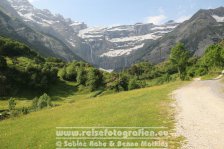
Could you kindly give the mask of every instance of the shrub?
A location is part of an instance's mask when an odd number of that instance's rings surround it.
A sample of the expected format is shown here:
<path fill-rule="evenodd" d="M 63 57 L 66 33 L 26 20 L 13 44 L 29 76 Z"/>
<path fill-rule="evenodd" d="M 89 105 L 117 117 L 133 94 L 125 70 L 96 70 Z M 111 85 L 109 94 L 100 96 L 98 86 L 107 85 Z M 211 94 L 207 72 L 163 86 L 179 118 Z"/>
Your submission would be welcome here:
<path fill-rule="evenodd" d="M 20 111 L 16 110 L 11 110 L 10 113 L 11 117 L 16 117 L 20 115 Z"/>
<path fill-rule="evenodd" d="M 76 81 L 77 74 L 76 67 L 74 63 L 69 64 L 66 68 L 66 75 L 65 79 L 69 81 Z"/>
<path fill-rule="evenodd" d="M 209 46 L 206 50 L 205 53 L 201 59 L 202 66 L 203 65 L 210 67 L 208 68 L 219 67 L 223 67 L 224 65 L 224 49 L 221 45 L 217 44 Z"/>
<path fill-rule="evenodd" d="M 65 80 L 66 78 L 66 70 L 64 66 L 63 68 L 58 71 L 58 75 L 60 78 Z"/>
<path fill-rule="evenodd" d="M 10 98 L 8 104 L 10 112 L 11 110 L 15 110 L 16 102 L 14 98 Z"/>
<path fill-rule="evenodd" d="M 208 72 L 206 68 L 202 67 L 199 68 L 195 70 L 195 74 L 198 76 L 202 76 L 207 74 Z"/>
<path fill-rule="evenodd" d="M 85 85 L 87 80 L 86 72 L 83 68 L 79 68 L 77 72 L 77 78 L 76 79 L 78 84 L 81 85 Z"/>
<path fill-rule="evenodd" d="M 27 107 L 23 107 L 22 110 L 21 110 L 24 115 L 28 114 L 29 113 L 29 109 Z"/>
<path fill-rule="evenodd" d="M 88 86 L 90 90 L 90 91 L 94 91 L 95 90 L 102 85 L 103 80 L 103 76 L 101 72 L 97 69 L 93 68 L 91 68 L 87 73 L 87 77 L 86 86 Z"/>
<path fill-rule="evenodd" d="M 32 101 L 32 107 L 33 109 L 37 109 L 38 107 L 38 100 L 39 100 L 36 96 Z"/>
<path fill-rule="evenodd" d="M 3 75 L 0 74 L 0 96 L 4 96 L 7 95 L 8 91 L 10 90 L 10 86 L 7 80 L 7 77 Z"/>
<path fill-rule="evenodd" d="M 0 56 L 0 69 L 5 69 L 7 67 L 7 63 L 4 57 Z"/>
<path fill-rule="evenodd" d="M 10 115 L 8 111 L 3 111 L 5 112 L 0 113 L 0 120 L 2 120 L 7 119 Z"/>
<path fill-rule="evenodd" d="M 51 102 L 51 98 L 45 93 L 43 95 L 39 97 L 37 104 L 38 109 L 43 109 L 43 108 L 52 106 Z"/>
<path fill-rule="evenodd" d="M 172 78 L 169 74 L 165 74 L 160 77 L 156 79 L 156 83 L 154 84 L 159 84 L 157 85 L 162 84 L 163 84 L 171 81 L 175 79 L 176 78 Z M 179 73 L 178 76 L 179 78 Z"/>
<path fill-rule="evenodd" d="M 128 90 L 131 90 L 141 88 L 141 86 L 138 81 L 134 78 L 132 79 L 130 79 L 128 85 Z"/>

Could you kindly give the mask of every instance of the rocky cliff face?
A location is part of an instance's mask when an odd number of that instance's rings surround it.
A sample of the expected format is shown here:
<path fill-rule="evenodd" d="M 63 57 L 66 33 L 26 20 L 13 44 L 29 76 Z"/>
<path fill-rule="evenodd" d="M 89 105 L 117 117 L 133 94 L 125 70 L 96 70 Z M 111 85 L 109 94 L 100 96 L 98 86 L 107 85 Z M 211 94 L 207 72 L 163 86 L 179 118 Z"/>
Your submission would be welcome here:
<path fill-rule="evenodd" d="M 168 56 L 170 52 L 171 47 L 176 43 L 179 42 L 183 42 L 186 46 L 194 55 L 198 55 L 199 56 L 203 54 L 205 49 L 211 44 L 215 43 L 224 38 L 224 7 L 220 7 L 216 9 L 204 10 L 200 10 L 188 20 L 186 21 L 181 24 L 171 32 L 167 34 L 161 38 L 153 42 L 149 47 L 144 50 L 144 56 L 139 60 L 146 60 L 157 63 L 167 59 Z"/>

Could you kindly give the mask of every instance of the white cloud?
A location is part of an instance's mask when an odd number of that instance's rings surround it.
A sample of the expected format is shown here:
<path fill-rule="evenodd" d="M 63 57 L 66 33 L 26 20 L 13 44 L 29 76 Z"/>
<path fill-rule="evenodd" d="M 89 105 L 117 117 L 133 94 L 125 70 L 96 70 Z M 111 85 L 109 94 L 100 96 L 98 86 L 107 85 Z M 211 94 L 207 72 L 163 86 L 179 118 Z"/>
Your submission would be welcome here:
<path fill-rule="evenodd" d="M 191 16 L 182 16 L 178 18 L 175 20 L 175 21 L 179 23 L 184 22 L 186 20 L 190 19 Z"/>
<path fill-rule="evenodd" d="M 145 19 L 146 24 L 147 23 L 160 24 L 164 22 L 164 21 L 167 17 L 164 15 L 160 15 L 156 16 L 150 16 Z"/>

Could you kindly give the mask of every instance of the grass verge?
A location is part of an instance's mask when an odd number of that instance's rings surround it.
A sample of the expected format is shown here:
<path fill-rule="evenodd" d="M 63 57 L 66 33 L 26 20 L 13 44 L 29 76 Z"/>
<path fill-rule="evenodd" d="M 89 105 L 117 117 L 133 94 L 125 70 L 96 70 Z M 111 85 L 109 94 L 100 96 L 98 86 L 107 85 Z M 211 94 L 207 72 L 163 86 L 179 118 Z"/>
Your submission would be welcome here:
<path fill-rule="evenodd" d="M 174 82 L 163 85 L 147 88 L 114 94 L 101 96 L 94 98 L 90 98 L 86 96 L 82 96 L 73 103 L 65 104 L 61 106 L 32 113 L 28 115 L 6 120 L 0 122 L 0 143 L 2 148 L 7 149 L 27 148 L 28 149 L 46 149 L 55 148 L 55 133 L 56 127 L 62 126 L 83 127 L 87 126 L 89 127 L 94 126 L 123 127 L 153 127 L 163 126 L 168 127 L 170 132 L 174 132 L 174 112 L 170 105 L 172 101 L 169 96 L 172 91 L 184 83 L 182 82 Z M 170 138 L 170 148 L 176 148 L 178 145 L 179 138 Z"/>

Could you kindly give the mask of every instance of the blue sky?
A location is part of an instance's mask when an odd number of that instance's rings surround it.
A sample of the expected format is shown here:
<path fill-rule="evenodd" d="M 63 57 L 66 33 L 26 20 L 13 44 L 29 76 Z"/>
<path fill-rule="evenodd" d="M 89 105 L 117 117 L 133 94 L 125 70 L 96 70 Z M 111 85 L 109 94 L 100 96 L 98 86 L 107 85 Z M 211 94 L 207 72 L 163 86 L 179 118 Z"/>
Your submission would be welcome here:
<path fill-rule="evenodd" d="M 217 8 L 215 7 L 224 6 L 224 0 L 29 0 L 35 7 L 43 9 L 48 9 L 54 13 L 59 13 L 67 18 L 71 18 L 76 21 L 84 22 L 90 26 L 107 26 L 125 24 L 134 24 L 138 22 L 145 22 L 159 24 L 163 23 L 169 20 L 183 21 L 191 16 L 200 9 Z"/>

